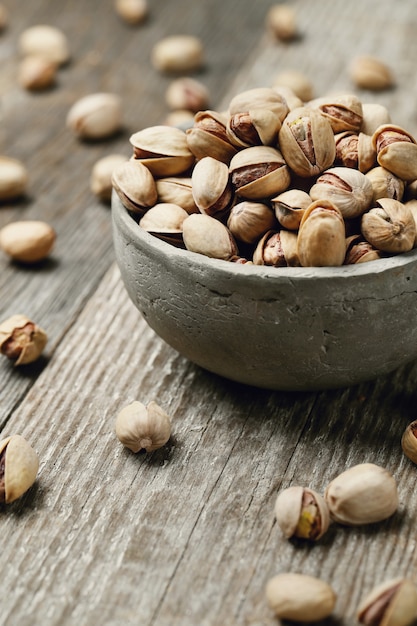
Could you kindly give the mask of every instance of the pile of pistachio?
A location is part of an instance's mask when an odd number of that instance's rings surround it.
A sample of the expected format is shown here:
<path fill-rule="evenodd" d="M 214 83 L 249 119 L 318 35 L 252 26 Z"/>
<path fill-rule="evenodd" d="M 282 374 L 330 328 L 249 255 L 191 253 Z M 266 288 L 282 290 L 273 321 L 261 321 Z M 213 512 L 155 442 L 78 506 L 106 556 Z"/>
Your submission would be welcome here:
<path fill-rule="evenodd" d="M 200 111 L 195 114 L 193 126 L 187 129 L 159 125 L 143 129 L 131 136 L 133 158 L 113 170 L 113 185 L 122 202 L 145 230 L 178 246 L 212 257 L 236 262 L 275 266 L 337 266 L 368 261 L 408 251 L 416 245 L 417 145 L 412 135 L 401 127 L 392 124 L 388 110 L 380 104 L 364 104 L 353 94 L 323 97 L 304 103 L 290 91 L 277 88 L 255 88 L 236 95 L 225 112 Z"/>

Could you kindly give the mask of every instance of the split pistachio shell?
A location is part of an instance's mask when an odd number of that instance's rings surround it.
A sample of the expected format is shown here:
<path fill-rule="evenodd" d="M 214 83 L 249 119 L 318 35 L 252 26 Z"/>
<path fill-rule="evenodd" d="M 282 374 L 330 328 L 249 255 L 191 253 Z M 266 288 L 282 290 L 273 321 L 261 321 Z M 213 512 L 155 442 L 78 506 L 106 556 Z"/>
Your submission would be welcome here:
<path fill-rule="evenodd" d="M 373 192 L 373 196 L 372 201 L 374 205 L 379 198 L 390 198 L 401 201 L 404 195 L 405 183 L 397 176 L 385 168 L 380 166 L 376 166 L 370 170 L 365 174 L 372 184 Z"/>
<path fill-rule="evenodd" d="M 146 128 L 133 134 L 130 138 L 130 142 L 133 146 L 134 152 L 134 158 L 138 160 L 147 167 L 153 175 L 162 177 L 173 176 L 183 173 L 193 165 L 195 159 L 188 146 L 185 133 L 180 129 L 173 127 L 162 125 L 159 125 Z"/>
<path fill-rule="evenodd" d="M 337 476 L 327 487 L 324 497 L 328 504 L 331 518 L 335 521 L 347 525 L 358 525 L 378 522 L 386 519 L 395 513 L 398 507 L 398 495 L 396 482 L 394 478 L 386 469 L 371 463 L 365 463 L 354 466 Z"/>
<path fill-rule="evenodd" d="M 166 90 L 165 97 L 167 104 L 172 110 L 188 110 L 196 113 L 199 111 L 207 108 L 209 100 L 209 93 L 207 87 L 199 81 L 189 77 L 182 77 L 172 81 Z"/>
<path fill-rule="evenodd" d="M 391 123 L 391 117 L 386 107 L 378 103 L 362 103 L 362 113 L 363 117 L 361 131 L 365 134 L 372 136 L 375 131 L 379 126 Z"/>
<path fill-rule="evenodd" d="M 229 169 L 226 164 L 211 157 L 205 157 L 196 163 L 191 177 L 192 183 L 192 192 L 195 203 L 201 212 L 216 217 L 222 216 L 228 211 L 232 201 L 233 195 L 231 183 L 229 179 Z"/>
<path fill-rule="evenodd" d="M 283 41 L 290 41 L 296 38 L 298 34 L 296 13 L 293 7 L 288 4 L 274 4 L 269 10 L 266 16 L 266 29 L 276 38 Z"/>
<path fill-rule="evenodd" d="M 5 156 L 0 156 L 0 202 L 10 200 L 18 197 L 24 194 L 26 190 L 28 182 L 28 174 L 27 169 L 23 163 L 20 160 Z"/>
<path fill-rule="evenodd" d="M 318 175 L 333 165 L 336 153 L 334 134 L 330 123 L 319 111 L 303 107 L 290 111 L 283 123 L 279 135 L 279 144 L 285 160 L 291 170 L 301 177 L 310 177 Z"/>
<path fill-rule="evenodd" d="M 47 342 L 47 336 L 44 330 L 37 325 L 24 315 L 17 314 L 7 319 L 0 324 L 0 352 L 13 361 L 16 366 L 30 363 L 36 360 L 41 354 Z"/>
<path fill-rule="evenodd" d="M 385 252 L 398 253 L 410 251 L 413 248 L 416 237 L 416 225 L 410 209 L 407 205 L 390 198 L 382 198 L 377 201 L 377 206 L 371 209 L 362 216 L 361 221 L 361 231 L 366 240 L 370 242 L 374 247 Z"/>
<path fill-rule="evenodd" d="M 357 264 L 382 258 L 382 253 L 359 235 L 354 235 L 346 239 L 346 254 L 344 262 L 345 265 Z"/>
<path fill-rule="evenodd" d="M 417 145 L 413 136 L 401 127 L 391 124 L 387 124 L 377 128 L 372 137 L 372 141 L 377 154 L 377 160 L 379 164 L 387 169 L 403 180 L 410 181 L 417 179 Z"/>
<path fill-rule="evenodd" d="M 172 35 L 162 39 L 154 45 L 151 54 L 151 60 L 154 67 L 161 72 L 174 73 L 185 73 L 197 70 L 202 67 L 204 60 L 204 50 L 201 40 L 194 36 L 190 35 Z"/>
<path fill-rule="evenodd" d="M 37 454 L 29 443 L 20 435 L 13 435 L 0 441 L 0 501 L 8 504 L 19 498 L 32 486 L 35 481 L 39 466 L 39 460 Z"/>
<path fill-rule="evenodd" d="M 230 212 L 227 225 L 234 237 L 239 240 L 249 244 L 254 244 L 268 231 L 277 226 L 274 213 L 270 207 L 264 203 L 247 201 L 243 201 L 234 205 Z"/>
<path fill-rule="evenodd" d="M 297 241 L 297 234 L 290 231 L 283 230 L 279 231 L 268 231 L 259 241 L 253 255 L 253 263 L 256 265 L 264 265 L 276 267 L 296 267 L 301 265 L 298 254 Z"/>
<path fill-rule="evenodd" d="M 296 537 L 312 540 L 317 540 L 321 538 L 329 527 L 330 517 L 327 503 L 319 493 L 308 488 L 297 486 L 291 486 L 278 494 L 275 505 L 275 514 L 277 522 L 286 538 Z"/>
<path fill-rule="evenodd" d="M 110 155 L 100 158 L 93 166 L 90 177 L 90 188 L 93 194 L 102 200 L 108 203 L 111 199 L 112 189 L 112 176 L 115 169 L 120 165 L 126 162 L 127 160 L 125 156 L 120 154 L 110 154 Z"/>
<path fill-rule="evenodd" d="M 140 220 L 139 225 L 148 232 L 176 246 L 183 247 L 182 225 L 188 214 L 184 209 L 177 205 L 172 203 L 158 203 L 148 210 Z"/>
<path fill-rule="evenodd" d="M 229 169 L 234 187 L 238 195 L 245 199 L 254 200 L 261 200 L 272 197 L 285 190 L 290 185 L 290 173 L 283 157 L 279 150 L 268 146 L 254 146 L 242 150 L 235 155 L 231 160 Z"/>
<path fill-rule="evenodd" d="M 155 182 L 159 202 L 173 203 L 180 206 L 190 214 L 199 212 L 199 210 L 195 203 L 192 191 L 192 182 L 191 177 L 169 177 L 157 179 Z"/>
<path fill-rule="evenodd" d="M 410 210 L 412 214 L 416 227 L 416 236 L 415 240 L 414 245 L 413 247 L 417 247 L 417 199 L 412 199 L 405 202 L 405 204 Z"/>
<path fill-rule="evenodd" d="M 278 116 L 268 109 L 254 109 L 243 113 L 237 113 L 230 117 L 227 126 L 227 134 L 232 144 L 238 147 L 248 147 L 256 145 L 276 145 L 281 122 Z"/>
<path fill-rule="evenodd" d="M 329 201 L 325 200 L 319 200 L 312 203 L 305 212 L 301 221 L 298 237 L 298 255 L 302 266 L 342 266 L 345 256 L 345 227 L 343 217 L 341 211 L 333 204 Z"/>
<path fill-rule="evenodd" d="M 209 257 L 227 260 L 238 254 L 237 246 L 232 234 L 227 227 L 218 220 L 208 215 L 202 214 L 191 214 L 183 221 L 183 236 L 185 245 L 188 250 L 203 254 Z"/>
<path fill-rule="evenodd" d="M 284 99 L 287 104 L 289 111 L 291 111 L 296 108 L 302 107 L 304 105 L 304 101 L 298 97 L 294 91 L 290 87 L 283 85 L 278 84 L 274 84 L 272 88 Z"/>
<path fill-rule="evenodd" d="M 20 262 L 29 264 L 38 262 L 46 258 L 52 250 L 56 239 L 56 234 L 54 229 L 48 224 L 40 220 L 21 220 L 23 221 L 13 222 L 3 227 L 0 231 L 0 248 L 11 258 Z"/>
<path fill-rule="evenodd" d="M 310 623 L 324 619 L 330 616 L 336 604 L 336 594 L 328 583 L 320 579 L 298 573 L 283 573 L 272 578 L 267 582 L 266 593 L 267 602 L 278 618 Z"/>
<path fill-rule="evenodd" d="M 40 91 L 52 87 L 55 82 L 57 70 L 57 64 L 44 57 L 37 55 L 30 55 L 23 58 L 19 64 L 18 73 L 18 83 L 24 88 L 30 91 Z"/>
<path fill-rule="evenodd" d="M 372 141 L 372 137 L 363 133 L 354 133 L 350 131 L 346 131 L 335 135 L 336 153 L 335 164 L 356 169 L 363 173 L 367 172 L 376 165 L 376 151 L 373 146 Z"/>
<path fill-rule="evenodd" d="M 326 199 L 339 208 L 344 218 L 353 218 L 362 215 L 370 206 L 372 200 L 373 192 L 372 184 L 363 173 L 355 169 L 344 167 L 335 167 L 327 170 L 318 178 L 316 182 L 311 188 L 309 194 L 313 201 Z"/>
<path fill-rule="evenodd" d="M 305 210 L 309 207 L 312 202 L 310 195 L 306 192 L 298 189 L 288 189 L 277 196 L 271 199 L 271 203 L 279 223 L 285 228 L 292 230 L 298 230 L 300 225 L 301 220 Z"/>
<path fill-rule="evenodd" d="M 20 36 L 18 42 L 19 53 L 23 56 L 35 55 L 43 57 L 59 65 L 66 63 L 70 57 L 69 47 L 67 37 L 62 31 L 55 27 L 48 25 L 41 24 L 30 27 L 23 31 Z"/>
<path fill-rule="evenodd" d="M 154 178 L 147 167 L 137 160 L 130 160 L 121 164 L 114 169 L 112 175 L 112 183 L 115 190 L 121 201 L 126 208 L 134 213 L 142 214 L 157 202 L 157 192 Z"/>
<path fill-rule="evenodd" d="M 388 65 L 381 60 L 371 55 L 362 55 L 354 59 L 351 64 L 349 69 L 350 77 L 357 87 L 374 91 L 380 91 L 392 87 L 394 83 L 393 75 Z"/>
<path fill-rule="evenodd" d="M 156 402 L 152 401 L 146 406 L 142 402 L 135 401 L 122 409 L 117 416 L 115 426 L 116 434 L 121 443 L 136 453 L 143 449 L 147 452 L 151 452 L 165 445 L 169 439 L 171 434 L 171 422 L 169 417 L 161 407 Z"/>
<path fill-rule="evenodd" d="M 406 578 L 397 578 L 385 582 L 374 588 L 364 599 L 359 606 L 357 612 L 357 618 L 359 622 L 365 626 L 409 626 L 414 623 L 417 615 L 417 588 L 413 581 Z"/>
<path fill-rule="evenodd" d="M 73 131 L 76 136 L 82 139 L 91 139 L 93 140 L 106 138 L 114 134 L 120 130 L 122 125 L 122 108 L 121 99 L 117 94 L 101 92 L 85 96 L 76 101 L 70 109 L 67 115 L 66 122 L 67 126 Z"/>
<path fill-rule="evenodd" d="M 361 128 L 363 116 L 362 115 L 362 103 L 354 94 L 347 94 L 345 95 L 338 95 L 318 98 L 309 102 L 309 106 L 320 111 L 322 115 L 328 119 L 330 123 L 334 133 L 339 133 L 345 131 L 351 131 L 358 132 Z"/>
<path fill-rule="evenodd" d="M 194 124 L 192 128 L 186 130 L 186 139 L 189 149 L 196 158 L 200 159 L 206 156 L 210 156 L 218 160 L 228 164 L 233 156 L 237 153 L 237 148 L 231 144 L 226 128 L 228 117 L 215 111 L 199 111 L 194 118 Z"/>
<path fill-rule="evenodd" d="M 264 110 L 268 110 L 276 115 L 280 122 L 284 120 L 289 111 L 287 103 L 285 99 L 282 95 L 272 88 L 263 87 L 261 88 L 256 88 L 241 92 L 230 100 L 228 112 L 230 116 L 240 113 L 244 113 L 258 109 Z"/>
<path fill-rule="evenodd" d="M 417 464 L 417 421 L 412 421 L 406 428 L 403 433 L 401 441 L 402 449 L 404 453 L 413 463 Z"/>

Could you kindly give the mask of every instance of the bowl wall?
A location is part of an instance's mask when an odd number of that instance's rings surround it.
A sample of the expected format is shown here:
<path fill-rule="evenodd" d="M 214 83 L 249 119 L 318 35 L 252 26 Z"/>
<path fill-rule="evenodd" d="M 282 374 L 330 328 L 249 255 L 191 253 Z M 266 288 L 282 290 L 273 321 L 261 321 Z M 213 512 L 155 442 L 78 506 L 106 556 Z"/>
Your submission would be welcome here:
<path fill-rule="evenodd" d="M 129 296 L 152 329 L 177 351 L 201 367 L 232 380 L 264 388 L 286 390 L 318 390 L 352 385 L 387 373 L 417 357 L 417 251 L 382 260 L 338 268 L 272 268 L 228 263 L 176 248 L 143 231 L 132 218 L 114 193 L 112 207 L 115 255 Z"/>

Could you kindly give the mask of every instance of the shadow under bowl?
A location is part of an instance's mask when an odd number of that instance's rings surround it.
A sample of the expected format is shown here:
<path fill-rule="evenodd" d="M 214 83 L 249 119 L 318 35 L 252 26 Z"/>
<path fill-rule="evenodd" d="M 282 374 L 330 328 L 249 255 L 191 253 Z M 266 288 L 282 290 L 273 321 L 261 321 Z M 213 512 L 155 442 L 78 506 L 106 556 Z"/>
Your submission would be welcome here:
<path fill-rule="evenodd" d="M 233 264 L 177 248 L 149 234 L 140 227 L 113 192 L 112 207 L 114 248 L 123 281 L 130 298 L 153 330 L 177 351 L 199 366 L 231 380 L 263 388 L 279 390 L 320 390 L 350 386 L 386 374 L 417 357 L 417 250 L 384 259 L 351 266 L 336 267 L 286 268 Z"/>

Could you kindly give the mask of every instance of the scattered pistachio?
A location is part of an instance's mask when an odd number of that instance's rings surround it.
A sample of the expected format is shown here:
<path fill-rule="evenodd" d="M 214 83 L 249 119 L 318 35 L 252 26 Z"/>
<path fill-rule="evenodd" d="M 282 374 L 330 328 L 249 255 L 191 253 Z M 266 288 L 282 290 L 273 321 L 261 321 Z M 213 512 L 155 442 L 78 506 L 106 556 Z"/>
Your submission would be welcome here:
<path fill-rule="evenodd" d="M 112 178 L 114 170 L 120 165 L 126 163 L 127 159 L 124 155 L 118 154 L 110 154 L 110 155 L 100 158 L 93 166 L 90 177 L 90 188 L 93 194 L 105 202 L 110 202 L 112 191 Z"/>
<path fill-rule="evenodd" d="M 140 24 L 147 18 L 149 9 L 147 0 L 114 0 L 114 7 L 117 14 L 126 22 L 133 25 Z"/>
<path fill-rule="evenodd" d="M 417 420 L 410 422 L 406 428 L 403 433 L 402 437 L 401 442 L 402 449 L 404 453 L 412 462 L 417 464 Z"/>
<path fill-rule="evenodd" d="M 366 626 L 408 626 L 415 623 L 417 612 L 417 589 L 415 584 L 411 580 L 404 578 L 398 578 L 384 582 L 373 589 L 364 599 L 358 608 L 357 615 L 358 622 Z"/>
<path fill-rule="evenodd" d="M 143 449 L 147 452 L 151 452 L 165 445 L 169 439 L 171 434 L 171 422 L 169 417 L 161 407 L 156 402 L 152 401 L 146 405 L 138 401 L 135 401 L 125 407 L 117 414 L 115 426 L 116 434 L 121 443 L 135 453 Z"/>
<path fill-rule="evenodd" d="M 18 81 L 22 87 L 30 91 L 39 91 L 50 88 L 55 83 L 57 67 L 56 63 L 43 56 L 33 54 L 25 57 L 20 61 L 18 72 Z"/>
<path fill-rule="evenodd" d="M 336 600 L 336 595 L 331 586 L 321 579 L 306 575 L 294 573 L 283 573 L 272 578 L 267 582 L 266 593 L 267 602 L 278 618 L 310 623 L 318 621 L 330 616 L 335 606 Z"/>
<path fill-rule="evenodd" d="M 30 363 L 36 360 L 41 354 L 47 342 L 47 336 L 44 330 L 38 326 L 26 316 L 18 314 L 7 319 L 0 324 L 0 352 L 13 361 L 16 366 Z"/>
<path fill-rule="evenodd" d="M 13 259 L 20 262 L 29 264 L 38 262 L 46 258 L 52 250 L 55 243 L 56 235 L 55 231 L 48 223 L 38 220 L 21 220 L 23 221 L 12 222 L 0 229 L 0 248 Z"/>
<path fill-rule="evenodd" d="M 353 466 L 339 475 L 328 485 L 324 497 L 328 504 L 331 518 L 338 523 L 349 525 L 358 525 L 378 522 L 386 519 L 395 513 L 398 507 L 398 496 L 397 487 L 394 477 L 385 469 L 370 462 Z"/>
<path fill-rule="evenodd" d="M 195 71 L 202 67 L 204 60 L 204 52 L 202 43 L 200 39 L 191 35 L 173 35 L 162 39 L 154 45 L 151 54 L 151 60 L 154 67 L 161 72 L 174 73 L 185 73 Z"/>
<path fill-rule="evenodd" d="M 373 91 L 379 91 L 391 88 L 394 84 L 394 79 L 391 70 L 385 62 L 371 55 L 364 55 L 356 58 L 352 61 L 349 69 L 349 73 L 352 80 L 357 87 Z"/>
<path fill-rule="evenodd" d="M 207 88 L 204 84 L 197 80 L 189 77 L 182 77 L 172 81 L 168 87 L 165 96 L 167 104 L 172 110 L 187 110 L 195 113 L 200 110 L 208 108 L 209 97 L 209 93 Z"/>
<path fill-rule="evenodd" d="M 289 538 L 294 537 L 307 539 L 315 541 L 321 538 L 327 530 L 329 526 L 330 520 L 328 505 L 322 496 L 314 490 L 299 486 L 291 486 L 278 494 L 275 505 L 275 514 L 277 522 L 285 537 Z"/>
<path fill-rule="evenodd" d="M 19 52 L 22 56 L 35 55 L 42 56 L 46 58 L 51 62 L 61 65 L 67 63 L 70 57 L 68 42 L 65 34 L 59 29 L 55 27 L 47 25 L 35 25 L 23 31 L 19 38 L 18 43 Z"/>
<path fill-rule="evenodd" d="M 288 4 L 274 4 L 269 10 L 266 16 L 266 26 L 268 31 L 271 32 L 274 37 L 285 42 L 295 39 L 298 35 L 296 14 L 293 8 Z"/>
<path fill-rule="evenodd" d="M 302 72 L 295 70 L 287 70 L 279 73 L 275 78 L 273 85 L 274 88 L 279 87 L 285 87 L 291 89 L 294 94 L 303 102 L 309 102 L 314 96 L 314 88 L 310 79 Z"/>
<path fill-rule="evenodd" d="M 69 110 L 66 120 L 67 125 L 80 139 L 100 139 L 108 137 L 114 134 L 120 130 L 122 125 L 122 109 L 121 100 L 118 95 L 110 93 L 95 93 L 83 97 L 76 101 Z"/>
<path fill-rule="evenodd" d="M 39 460 L 37 454 L 27 440 L 18 434 L 5 438 L 0 441 L 0 502 L 7 504 L 12 502 L 19 498 L 32 486 L 35 481 L 39 466 Z"/>
<path fill-rule="evenodd" d="M 28 173 L 24 164 L 19 160 L 5 156 L 0 156 L 0 201 L 4 201 L 14 199 L 22 195 L 26 192 L 28 181 Z"/>

